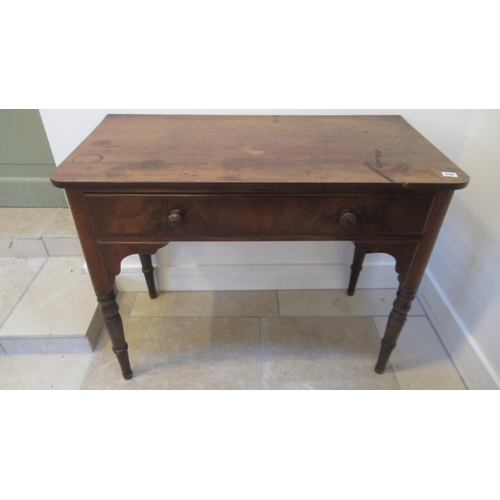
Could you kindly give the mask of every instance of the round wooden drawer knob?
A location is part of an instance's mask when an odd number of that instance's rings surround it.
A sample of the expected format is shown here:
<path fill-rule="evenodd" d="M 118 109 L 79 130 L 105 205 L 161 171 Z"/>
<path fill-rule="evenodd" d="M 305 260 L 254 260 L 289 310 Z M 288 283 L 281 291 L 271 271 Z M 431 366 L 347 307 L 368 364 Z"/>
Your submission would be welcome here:
<path fill-rule="evenodd" d="M 347 228 L 352 226 L 356 223 L 357 219 L 355 215 L 352 211 L 345 209 L 347 210 L 343 210 L 340 214 L 340 223 L 342 226 Z"/>
<path fill-rule="evenodd" d="M 172 228 L 176 228 L 180 227 L 183 223 L 183 213 L 179 210 L 175 209 L 170 212 L 170 213 L 168 217 L 168 223 Z"/>

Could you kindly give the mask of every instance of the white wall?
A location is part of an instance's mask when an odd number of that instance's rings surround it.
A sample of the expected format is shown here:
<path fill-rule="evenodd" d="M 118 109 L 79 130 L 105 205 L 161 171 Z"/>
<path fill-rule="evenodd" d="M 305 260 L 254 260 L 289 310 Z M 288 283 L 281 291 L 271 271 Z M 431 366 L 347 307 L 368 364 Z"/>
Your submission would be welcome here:
<path fill-rule="evenodd" d="M 458 163 L 471 177 L 471 182 L 465 190 L 457 192 L 452 203 L 428 268 L 428 273 L 446 300 L 453 314 L 442 328 L 449 331 L 447 346 L 459 363 L 468 363 L 465 358 L 467 351 L 475 351 L 478 356 L 478 361 L 486 365 L 490 375 L 498 386 L 500 378 L 500 198 L 498 190 L 500 183 L 500 110 L 479 110 L 471 128 L 464 152 Z"/>
<path fill-rule="evenodd" d="M 454 161 L 458 162 L 462 155 L 469 130 L 476 112 L 475 110 L 369 110 L 156 110 L 115 110 L 111 109 L 89 110 L 40 110 L 56 165 L 60 164 L 92 131 L 107 114 L 112 113 L 180 114 L 294 114 L 314 115 L 397 114 L 401 115 L 413 126 L 424 135 Z"/>

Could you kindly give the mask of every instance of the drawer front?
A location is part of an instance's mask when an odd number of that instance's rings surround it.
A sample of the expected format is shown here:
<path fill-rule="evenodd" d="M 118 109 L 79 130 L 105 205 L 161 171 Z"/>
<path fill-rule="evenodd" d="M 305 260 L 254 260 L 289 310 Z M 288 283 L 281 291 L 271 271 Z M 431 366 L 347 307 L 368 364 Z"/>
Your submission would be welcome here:
<path fill-rule="evenodd" d="M 167 195 L 87 194 L 87 200 L 96 234 L 104 236 L 121 235 L 168 235 L 181 240 L 182 236 L 239 235 L 277 235 L 380 234 L 423 234 L 434 198 L 434 194 L 335 195 Z"/>

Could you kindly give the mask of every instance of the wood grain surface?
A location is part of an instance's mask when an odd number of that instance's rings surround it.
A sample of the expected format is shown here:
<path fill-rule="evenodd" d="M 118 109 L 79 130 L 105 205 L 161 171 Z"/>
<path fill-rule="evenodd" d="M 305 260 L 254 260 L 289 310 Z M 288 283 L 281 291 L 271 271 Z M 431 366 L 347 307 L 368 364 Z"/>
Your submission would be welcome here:
<path fill-rule="evenodd" d="M 358 189 L 358 191 L 422 190 L 429 186 L 457 189 L 466 187 L 469 177 L 400 116 L 238 116 L 200 115 L 108 115 L 101 123 L 52 174 L 51 180 L 58 187 L 98 187 L 104 184 L 110 187 L 161 189 L 167 186 L 184 192 L 219 191 L 236 191 L 280 190 L 289 192 Z M 453 173 L 456 177 L 443 176 L 443 172 Z"/>

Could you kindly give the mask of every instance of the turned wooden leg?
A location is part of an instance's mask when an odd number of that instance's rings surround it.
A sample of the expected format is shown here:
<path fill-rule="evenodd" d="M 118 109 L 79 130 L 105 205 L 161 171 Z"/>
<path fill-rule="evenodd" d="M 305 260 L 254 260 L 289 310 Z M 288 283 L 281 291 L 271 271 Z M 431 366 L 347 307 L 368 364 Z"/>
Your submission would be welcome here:
<path fill-rule="evenodd" d="M 157 295 L 154 279 L 154 269 L 152 263 L 152 256 L 145 254 L 139 254 L 140 259 L 142 267 L 142 271 L 145 277 L 150 297 L 154 299 Z"/>
<path fill-rule="evenodd" d="M 361 271 L 366 253 L 357 246 L 355 246 L 355 249 L 353 263 L 351 266 L 351 274 L 348 289 L 346 294 L 350 296 L 354 295 L 357 282 Z"/>
<path fill-rule="evenodd" d="M 394 301 L 393 308 L 389 316 L 384 336 L 381 343 L 381 347 L 378 359 L 375 368 L 376 373 L 381 374 L 385 371 L 386 365 L 393 350 L 396 346 L 397 340 L 406 321 L 407 315 L 411 308 L 411 303 L 415 297 L 416 293 L 404 291 L 401 285 L 398 290 L 396 300 Z"/>
<path fill-rule="evenodd" d="M 104 317 L 104 321 L 113 347 L 113 351 L 116 355 L 122 371 L 123 377 L 128 380 L 132 378 L 133 374 L 130 365 L 128 354 L 128 346 L 125 340 L 122 320 L 119 311 L 119 307 L 116 301 L 116 296 L 114 290 L 108 293 L 97 293 L 97 299 L 102 313 Z"/>

